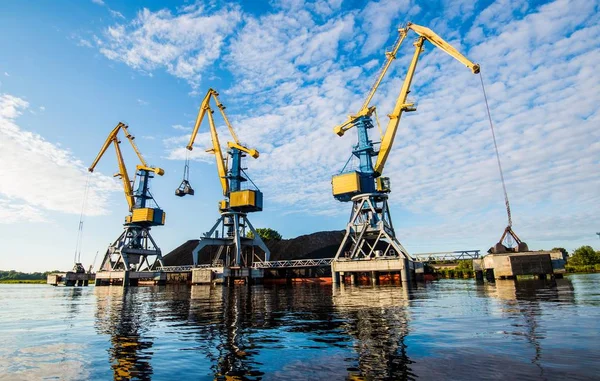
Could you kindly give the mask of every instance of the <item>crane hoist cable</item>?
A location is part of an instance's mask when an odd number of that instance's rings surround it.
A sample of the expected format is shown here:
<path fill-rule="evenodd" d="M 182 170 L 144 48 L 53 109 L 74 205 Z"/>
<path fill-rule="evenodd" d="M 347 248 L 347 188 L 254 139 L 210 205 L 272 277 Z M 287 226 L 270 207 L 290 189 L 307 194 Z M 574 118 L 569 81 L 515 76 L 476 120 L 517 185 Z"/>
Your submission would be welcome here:
<path fill-rule="evenodd" d="M 501 164 L 499 152 L 496 139 L 495 134 L 494 128 L 488 101 L 483 80 L 481 73 L 479 73 L 483 94 L 484 98 L 489 122 L 494 145 L 501 181 L 503 189 L 508 220 L 508 227 L 512 227 L 512 222 L 510 206 L 506 187 Z"/>
<path fill-rule="evenodd" d="M 84 218 L 87 206 L 87 202 L 89 190 L 90 177 L 90 173 L 88 172 L 86 177 L 86 181 L 84 190 L 83 195 L 79 221 L 77 238 L 75 251 L 74 256 L 74 263 L 81 263 L 81 253 L 83 237 L 83 232 Z"/>
<path fill-rule="evenodd" d="M 524 252 L 529 251 L 528 245 L 520 239 L 518 235 L 512 230 L 512 219 L 509 200 L 504 177 L 498 148 L 492 119 L 484 83 L 481 73 L 479 73 L 488 119 L 495 149 L 496 157 L 500 176 L 505 200 L 505 205 L 508 219 L 508 223 L 500 239 L 497 244 L 490 248 L 488 252 L 493 253 L 501 253 L 509 251 L 515 251 L 515 248 L 512 248 L 513 244 L 516 243 L 516 252 Z M 502 243 L 506 242 L 506 246 Z"/>

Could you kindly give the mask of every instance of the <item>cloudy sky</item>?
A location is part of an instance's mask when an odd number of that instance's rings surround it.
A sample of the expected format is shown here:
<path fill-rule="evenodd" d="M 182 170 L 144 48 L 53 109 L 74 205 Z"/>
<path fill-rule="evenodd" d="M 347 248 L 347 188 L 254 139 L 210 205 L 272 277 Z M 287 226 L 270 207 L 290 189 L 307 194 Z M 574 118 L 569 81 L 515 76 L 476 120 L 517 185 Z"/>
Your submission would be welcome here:
<path fill-rule="evenodd" d="M 164 253 L 208 230 L 218 217 L 216 205 L 221 193 L 213 157 L 203 151 L 210 142 L 204 125 L 192 153 L 191 180 L 197 195 L 181 199 L 173 195 L 182 178 L 186 143 L 201 99 L 209 87 L 217 89 L 242 142 L 261 151 L 260 159 L 247 161 L 248 173 L 265 194 L 265 211 L 251 216 L 254 226 L 275 228 L 287 238 L 316 231 L 344 229 L 351 206 L 332 199 L 329 179 L 344 167 L 356 138 L 354 130 L 340 138 L 332 132 L 333 127 L 358 110 L 379 69 L 386 49 L 396 41 L 398 27 L 409 21 L 431 28 L 482 67 L 512 207 L 514 229 L 534 250 L 563 246 L 570 250 L 586 243 L 600 248 L 597 233 L 600 229 L 600 122 L 600 23 L 598 0 L 519 1 L 302 0 L 250 2 L 190 1 L 181 2 L 92 0 L 88 1 L 21 2 L 8 0 L 0 4 L 0 136 L 0 241 L 0 268 L 28 271 L 71 268 L 86 181 L 90 184 L 85 216 L 82 258 L 87 267 L 119 234 L 127 206 L 119 184 L 111 175 L 118 170 L 111 150 L 88 179 L 87 170 L 109 131 L 120 121 L 127 123 L 150 164 L 165 168 L 166 175 L 153 181 L 153 194 L 167 213 L 167 224 L 152 231 Z M 427 42 L 409 96 L 417 105 L 418 111 L 404 115 L 385 172 L 392 180 L 391 206 L 398 238 L 413 253 L 467 249 L 486 249 L 496 242 L 506 225 L 506 213 L 479 77 Z M 405 74 L 415 35 L 409 35 L 374 99 L 385 127 Z M 230 140 L 221 120 L 217 118 L 222 142 Z M 131 169 L 136 157 L 123 145 Z"/>

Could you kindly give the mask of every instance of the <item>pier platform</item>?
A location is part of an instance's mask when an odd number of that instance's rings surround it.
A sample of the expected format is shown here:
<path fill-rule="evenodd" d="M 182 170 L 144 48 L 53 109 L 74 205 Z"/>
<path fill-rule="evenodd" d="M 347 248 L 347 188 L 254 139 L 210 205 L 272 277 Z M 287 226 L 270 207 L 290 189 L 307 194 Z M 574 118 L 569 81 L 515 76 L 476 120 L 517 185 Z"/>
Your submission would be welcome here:
<path fill-rule="evenodd" d="M 103 271 L 96 273 L 95 284 L 97 286 L 122 285 L 122 287 L 144 285 L 162 285 L 166 284 L 167 277 L 167 273 L 160 271 Z"/>
<path fill-rule="evenodd" d="M 494 254 L 488 254 L 482 258 L 473 260 L 473 268 L 478 279 L 483 279 L 484 274 L 487 280 L 504 279 L 514 279 L 519 276 L 535 276 L 543 279 L 549 275 L 556 278 L 561 278 L 565 272 L 565 261 L 562 252 L 546 251 L 528 251 L 526 252 Z"/>
<path fill-rule="evenodd" d="M 70 287 L 75 286 L 88 286 L 90 281 L 94 281 L 95 277 L 95 274 L 91 273 L 63 272 L 65 273 L 54 273 L 47 275 L 47 284 L 55 286 L 61 285 Z"/>

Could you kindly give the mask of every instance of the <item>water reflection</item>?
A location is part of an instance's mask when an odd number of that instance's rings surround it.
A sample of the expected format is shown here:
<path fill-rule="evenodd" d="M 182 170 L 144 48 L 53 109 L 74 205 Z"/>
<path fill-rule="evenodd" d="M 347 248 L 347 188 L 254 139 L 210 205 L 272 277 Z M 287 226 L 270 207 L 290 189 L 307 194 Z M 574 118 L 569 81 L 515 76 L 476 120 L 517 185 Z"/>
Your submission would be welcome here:
<path fill-rule="evenodd" d="M 114 380 L 128 380 L 133 379 L 150 380 L 153 372 L 151 364 L 153 338 L 143 336 L 154 320 L 153 311 L 150 307 L 149 298 L 144 298 L 137 288 L 124 289 L 120 287 L 99 287 L 94 290 L 97 297 L 96 328 L 99 333 L 110 335 L 111 347 L 109 351 L 109 359 L 113 372 Z"/>
<path fill-rule="evenodd" d="M 502 313 L 510 322 L 511 330 L 504 331 L 504 335 L 511 335 L 517 339 L 524 339 L 529 345 L 532 350 L 530 362 L 539 369 L 539 377 L 546 378 L 546 370 L 543 365 L 542 356 L 543 356 L 542 343 L 547 337 L 545 329 L 541 327 L 538 321 L 542 314 L 544 302 L 574 304 L 573 286 L 570 280 L 566 279 L 549 280 L 523 279 L 520 280 L 496 280 L 496 282 L 483 285 L 483 291 L 489 296 L 499 299 Z"/>
<path fill-rule="evenodd" d="M 412 371 L 410 365 L 414 362 L 408 357 L 405 339 L 409 333 L 409 301 L 411 297 L 410 291 L 404 287 L 350 288 L 342 287 L 335 290 L 333 296 L 333 302 L 339 314 L 346 320 L 345 331 L 356 339 L 354 347 L 357 354 L 356 367 L 349 367 L 347 380 L 415 379 L 416 375 Z"/>

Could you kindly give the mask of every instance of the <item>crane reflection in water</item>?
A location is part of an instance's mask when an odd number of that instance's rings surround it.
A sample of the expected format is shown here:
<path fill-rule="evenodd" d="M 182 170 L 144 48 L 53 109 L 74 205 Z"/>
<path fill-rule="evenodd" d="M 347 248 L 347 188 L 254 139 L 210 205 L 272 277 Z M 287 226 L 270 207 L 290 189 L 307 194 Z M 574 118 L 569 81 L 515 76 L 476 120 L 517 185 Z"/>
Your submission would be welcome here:
<path fill-rule="evenodd" d="M 95 291 L 97 298 L 96 329 L 99 333 L 109 335 L 111 343 L 109 351 L 109 359 L 113 372 L 114 380 L 150 380 L 153 373 L 151 363 L 153 339 L 144 335 L 155 320 L 154 313 L 147 301 L 152 294 L 137 292 L 141 289 L 134 288 L 126 289 L 119 287 L 97 287 Z"/>
<path fill-rule="evenodd" d="M 409 333 L 410 314 L 409 310 L 410 290 L 405 287 L 350 288 L 342 287 L 333 291 L 332 297 L 335 310 L 345 322 L 344 328 L 348 335 L 354 338 L 354 348 L 357 354 L 356 365 L 348 367 L 349 373 L 347 379 L 351 380 L 408 379 L 415 379 L 416 375 L 410 370 L 412 362 L 407 353 L 407 346 L 405 340 Z"/>

